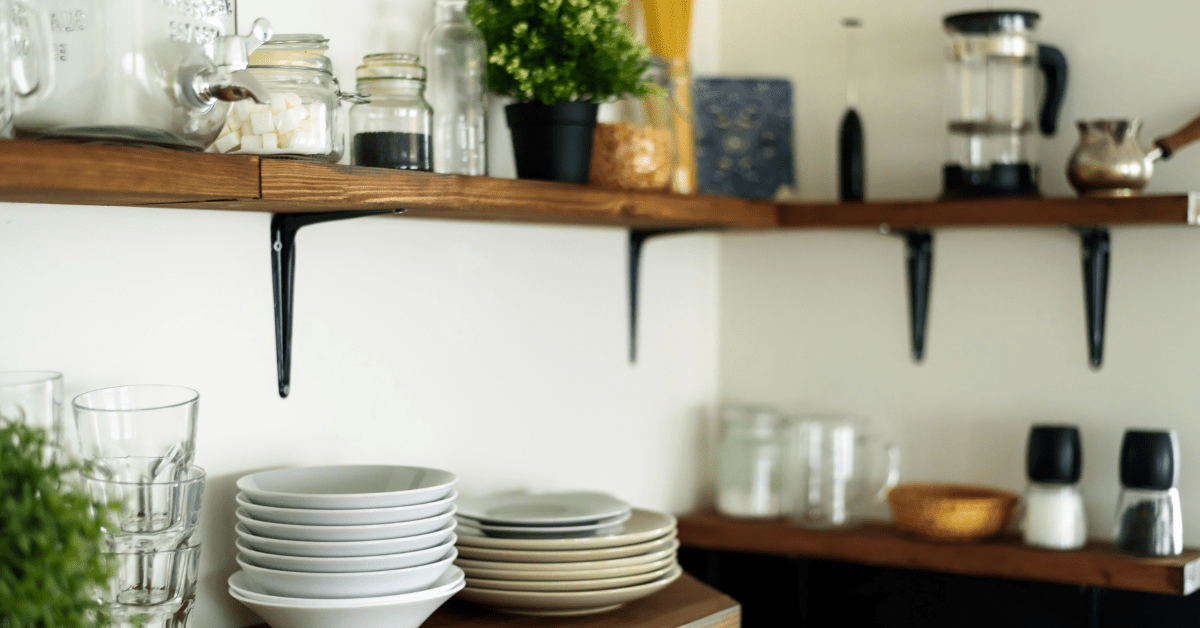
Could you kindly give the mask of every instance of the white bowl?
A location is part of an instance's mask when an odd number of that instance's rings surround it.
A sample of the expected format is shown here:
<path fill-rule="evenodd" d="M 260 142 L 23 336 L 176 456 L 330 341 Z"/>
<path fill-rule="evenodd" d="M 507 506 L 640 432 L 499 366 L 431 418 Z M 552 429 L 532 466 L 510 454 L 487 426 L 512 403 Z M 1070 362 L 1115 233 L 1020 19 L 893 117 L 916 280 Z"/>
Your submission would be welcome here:
<path fill-rule="evenodd" d="M 370 525 L 402 522 L 431 517 L 444 512 L 454 503 L 459 493 L 452 490 L 449 495 L 439 500 L 422 504 L 384 508 L 356 509 L 316 509 L 282 508 L 256 504 L 250 501 L 244 493 L 238 493 L 235 499 L 239 507 L 254 519 L 266 522 L 301 525 Z"/>
<path fill-rule="evenodd" d="M 451 493 L 457 477 L 448 471 L 419 467 L 377 465 L 336 465 L 332 466 L 289 468 L 261 472 L 244 476 L 237 481 L 237 486 L 252 503 L 283 508 L 316 509 L 360 509 L 385 508 L 425 503 L 442 499 Z"/>
<path fill-rule="evenodd" d="M 435 595 L 420 596 L 405 600 L 366 605 L 357 604 L 340 606 L 316 607 L 281 605 L 248 599 L 231 588 L 230 595 L 249 608 L 273 628 L 328 628 L 338 626 L 352 626 L 356 628 L 416 628 L 423 624 L 433 612 L 464 587 L 461 581 L 454 586 Z"/>
<path fill-rule="evenodd" d="M 409 568 L 383 571 L 340 573 L 315 573 L 268 569 L 249 564 L 238 556 L 237 562 L 253 582 L 257 583 L 266 594 L 284 597 L 328 599 L 357 598 L 395 595 L 430 588 L 447 570 L 458 553 L 451 548 L 449 555 L 437 562 Z"/>
<path fill-rule="evenodd" d="M 430 548 L 443 543 L 450 538 L 458 523 L 452 519 L 441 528 L 433 532 L 413 536 L 371 541 L 305 541 L 278 539 L 255 535 L 240 523 L 234 527 L 239 538 L 247 547 L 262 552 L 288 556 L 329 557 L 358 557 L 400 553 Z"/>
<path fill-rule="evenodd" d="M 270 569 L 319 573 L 341 573 L 379 571 L 408 568 L 436 562 L 447 557 L 457 538 L 452 534 L 446 542 L 434 547 L 410 552 L 362 557 L 302 557 L 281 555 L 257 551 L 247 547 L 243 541 L 239 539 L 236 544 L 240 556 L 249 564 Z"/>
<path fill-rule="evenodd" d="M 319 599 L 282 597 L 268 594 L 242 570 L 235 571 L 227 580 L 231 592 L 253 601 L 284 606 L 311 607 L 343 607 L 359 605 L 365 606 L 413 600 L 426 597 L 433 597 L 450 590 L 457 591 L 465 583 L 465 574 L 462 569 L 452 565 L 427 589 L 393 596 L 335 599 Z"/>
<path fill-rule="evenodd" d="M 319 541 L 359 541 L 391 539 L 419 535 L 438 530 L 454 517 L 455 508 L 452 504 L 449 510 L 437 516 L 405 522 L 355 526 L 316 526 L 285 524 L 259 521 L 249 517 L 240 507 L 235 513 L 240 523 L 252 533 L 262 537 L 290 540 Z"/>

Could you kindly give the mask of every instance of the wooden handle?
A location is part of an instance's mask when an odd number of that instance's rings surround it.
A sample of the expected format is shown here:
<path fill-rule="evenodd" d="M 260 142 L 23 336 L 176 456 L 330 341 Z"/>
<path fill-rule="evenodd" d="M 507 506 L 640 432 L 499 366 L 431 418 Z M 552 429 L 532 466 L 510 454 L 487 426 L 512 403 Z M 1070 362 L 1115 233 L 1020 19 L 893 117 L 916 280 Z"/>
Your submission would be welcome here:
<path fill-rule="evenodd" d="M 1156 139 L 1154 144 L 1163 149 L 1163 159 L 1168 158 L 1175 152 L 1190 144 L 1200 138 L 1200 115 L 1183 127 L 1170 135 Z"/>

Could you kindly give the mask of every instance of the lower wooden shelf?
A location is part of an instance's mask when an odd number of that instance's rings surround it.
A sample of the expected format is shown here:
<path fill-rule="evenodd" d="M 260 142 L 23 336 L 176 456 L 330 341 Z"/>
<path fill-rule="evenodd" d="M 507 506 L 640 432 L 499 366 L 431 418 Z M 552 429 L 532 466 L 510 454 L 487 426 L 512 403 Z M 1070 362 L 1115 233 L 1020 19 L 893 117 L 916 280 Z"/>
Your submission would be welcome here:
<path fill-rule="evenodd" d="M 979 543 L 950 544 L 925 541 L 901 534 L 886 524 L 864 524 L 849 529 L 823 530 L 802 528 L 781 520 L 757 521 L 732 519 L 713 512 L 700 512 L 678 517 L 678 538 L 684 547 L 842 561 L 860 564 L 968 575 L 1098 587 L 1174 595 L 1188 595 L 1200 589 L 1200 550 L 1188 548 L 1178 557 L 1144 558 L 1120 553 L 1109 543 L 1091 542 L 1082 550 L 1065 552 L 1035 549 L 1022 544 L 1018 538 L 1010 536 Z"/>
<path fill-rule="evenodd" d="M 741 617 L 739 604 L 731 598 L 710 588 L 684 572 L 678 580 L 663 590 L 645 598 L 628 603 L 616 610 L 599 614 L 573 617 L 538 617 L 501 614 L 477 605 L 452 599 L 440 608 L 423 624 L 421 628 L 588 628 L 609 627 L 632 628 L 738 628 Z M 254 628 L 269 628 L 265 623 Z"/>

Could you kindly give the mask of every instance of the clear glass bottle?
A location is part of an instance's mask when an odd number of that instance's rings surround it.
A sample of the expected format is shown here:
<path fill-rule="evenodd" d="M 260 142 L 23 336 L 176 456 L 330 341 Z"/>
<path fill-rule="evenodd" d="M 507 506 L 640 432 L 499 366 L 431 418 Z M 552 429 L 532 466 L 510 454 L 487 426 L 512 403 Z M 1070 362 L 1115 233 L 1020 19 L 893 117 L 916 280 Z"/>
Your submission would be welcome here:
<path fill-rule="evenodd" d="M 780 414 L 772 409 L 746 406 L 729 406 L 722 413 L 723 434 L 717 449 L 717 510 L 728 516 L 750 518 L 772 518 L 782 516 L 782 479 L 785 442 L 784 421 Z"/>
<path fill-rule="evenodd" d="M 433 135 L 434 168 L 435 172 L 486 176 L 486 67 L 487 59 L 484 38 L 468 16 L 467 0 L 436 0 L 435 23 L 424 37 L 422 54 L 428 69 L 428 96 L 434 112 Z"/>
<path fill-rule="evenodd" d="M 232 106 L 225 126 L 209 150 L 215 152 L 305 158 L 333 163 L 340 161 L 345 149 L 344 125 L 341 104 L 344 96 L 332 71 L 332 61 L 325 55 L 329 40 L 317 34 L 281 34 L 273 37 L 250 55 L 249 71 L 265 88 L 269 95 L 269 105 L 240 100 Z"/>
<path fill-rule="evenodd" d="M 352 138 L 352 161 L 354 165 L 410 170 L 431 171 L 436 151 L 432 146 L 431 134 L 433 122 L 433 112 L 423 95 L 425 87 L 425 69 L 418 64 L 419 57 L 411 54 L 383 53 L 367 55 L 357 71 L 357 90 L 366 102 L 354 105 L 350 112 L 350 125 Z"/>

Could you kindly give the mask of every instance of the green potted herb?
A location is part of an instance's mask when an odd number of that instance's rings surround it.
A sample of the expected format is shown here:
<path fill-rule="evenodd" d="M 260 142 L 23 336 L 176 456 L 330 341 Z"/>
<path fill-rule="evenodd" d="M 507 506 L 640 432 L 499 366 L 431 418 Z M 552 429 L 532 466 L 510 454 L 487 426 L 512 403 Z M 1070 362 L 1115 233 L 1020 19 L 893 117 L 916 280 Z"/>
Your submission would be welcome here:
<path fill-rule="evenodd" d="M 519 177 L 586 183 L 588 179 L 592 140 L 599 104 L 625 95 L 644 96 L 651 90 L 642 77 L 649 64 L 649 49 L 637 40 L 632 31 L 619 20 L 618 11 L 626 0 L 470 0 L 470 16 L 485 38 L 488 52 L 487 82 L 490 92 L 516 100 L 504 110 L 512 135 Z"/>
<path fill-rule="evenodd" d="M 105 609 L 100 597 L 111 573 L 109 561 L 103 552 L 101 520 L 106 515 L 104 509 L 95 507 L 79 488 L 64 480 L 82 469 L 78 465 L 47 460 L 47 435 L 43 429 L 0 418 L 0 628 L 81 627 L 107 623 Z"/>

